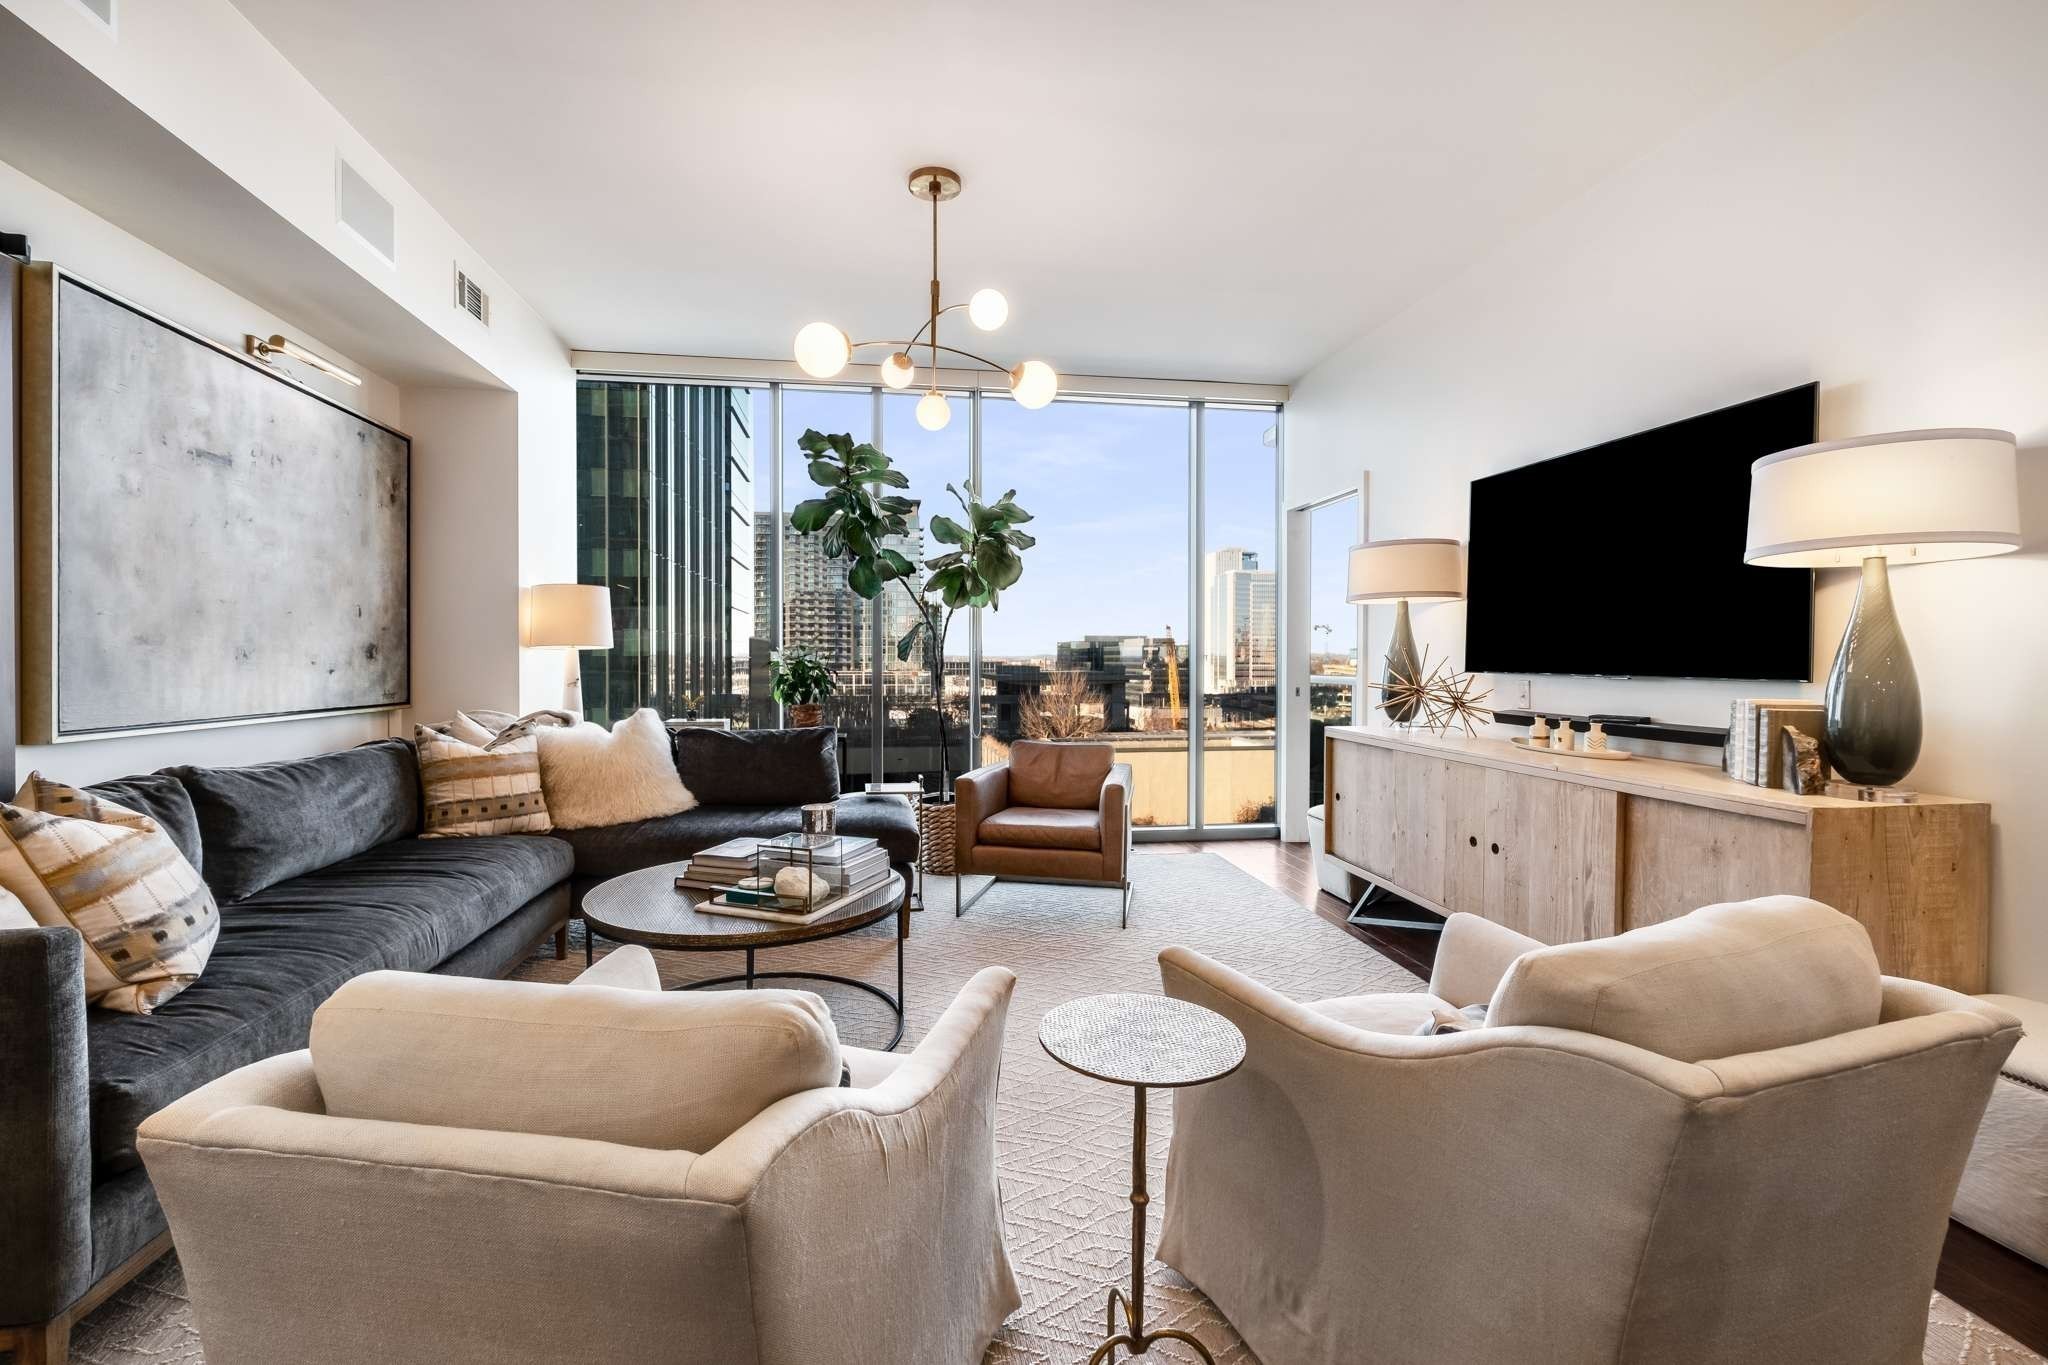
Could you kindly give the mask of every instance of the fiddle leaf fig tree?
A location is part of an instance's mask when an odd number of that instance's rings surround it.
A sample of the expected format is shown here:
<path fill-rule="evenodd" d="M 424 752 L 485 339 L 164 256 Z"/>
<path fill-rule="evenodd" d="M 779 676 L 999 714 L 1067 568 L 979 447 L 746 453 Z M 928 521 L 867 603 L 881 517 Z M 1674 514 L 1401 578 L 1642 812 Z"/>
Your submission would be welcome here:
<path fill-rule="evenodd" d="M 878 597 L 890 582 L 901 583 L 919 617 L 897 643 L 897 657 L 906 663 L 916 654 L 929 674 L 939 732 L 942 793 L 951 793 L 950 746 L 944 701 L 944 646 L 955 613 L 966 608 L 998 609 L 1002 592 L 1017 583 L 1023 572 L 1022 552 L 1035 546 L 1035 537 L 1017 528 L 1032 519 L 1009 490 L 993 503 L 983 503 L 973 485 L 946 485 L 966 517 L 965 523 L 943 515 L 933 515 L 926 528 L 933 540 L 949 548 L 924 562 L 928 574 L 921 585 L 916 582 L 918 566 L 886 541 L 909 536 L 918 501 L 887 490 L 908 488 L 909 480 L 880 449 L 844 434 L 828 435 L 806 429 L 797 445 L 809 457 L 808 474 L 824 494 L 798 504 L 791 512 L 791 527 L 801 535 L 818 534 L 827 558 L 848 560 L 847 586 L 865 601 Z"/>

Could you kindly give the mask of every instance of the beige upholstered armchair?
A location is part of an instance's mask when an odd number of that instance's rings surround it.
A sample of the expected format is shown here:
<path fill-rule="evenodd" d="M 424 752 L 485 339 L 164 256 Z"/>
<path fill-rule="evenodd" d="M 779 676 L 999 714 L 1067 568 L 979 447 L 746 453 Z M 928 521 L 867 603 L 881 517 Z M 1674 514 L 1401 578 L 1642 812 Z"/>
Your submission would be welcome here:
<path fill-rule="evenodd" d="M 1462 913 L 1448 920 L 1429 994 L 1362 996 L 1301 1005 L 1185 948 L 1160 955 L 1166 993 L 1219 1010 L 1245 1031 L 1250 1053 L 1237 1074 L 1177 1094 L 1160 1257 L 1206 1291 L 1266 1365 L 1475 1361 L 1918 1365 L 1949 1206 L 1999 1066 L 2018 1038 L 2017 1020 L 1977 1001 L 1927 984 L 1881 977 L 1862 928 L 1814 901 L 1783 897 L 1714 908 L 1613 938 L 1551 948 Z M 1420 1037 L 1433 1022 L 1490 1000 L 1484 1027 Z"/>
<path fill-rule="evenodd" d="M 255 1063 L 191 1094 L 144 1122 L 138 1145 L 169 1217 L 209 1365 L 527 1361 L 696 1365 L 976 1361 L 1019 1299 L 1004 1246 L 993 1158 L 997 1073 L 1012 974 L 992 967 L 975 976 L 915 1050 L 902 1057 L 839 1047 L 821 1001 L 797 991 L 662 993 L 644 949 L 622 948 L 571 986 L 376 972 L 347 984 L 315 1015 L 310 1050 Z"/>
<path fill-rule="evenodd" d="M 960 885 L 965 876 L 980 874 L 1000 879 L 1112 887 L 1120 889 L 1122 922 L 1127 927 L 1130 898 L 1131 768 L 1117 761 L 1111 743 L 1020 740 L 1012 746 L 1007 762 L 983 766 L 956 779 L 956 918 L 987 889 L 987 884 L 962 903 Z"/>

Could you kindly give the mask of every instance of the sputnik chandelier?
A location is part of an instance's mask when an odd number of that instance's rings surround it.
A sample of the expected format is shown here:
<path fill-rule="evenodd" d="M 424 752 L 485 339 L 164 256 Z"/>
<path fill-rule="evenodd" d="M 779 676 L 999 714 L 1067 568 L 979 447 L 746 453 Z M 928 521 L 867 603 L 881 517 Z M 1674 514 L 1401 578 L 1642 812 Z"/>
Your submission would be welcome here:
<path fill-rule="evenodd" d="M 937 387 L 940 351 L 1007 373 L 1013 398 L 1024 408 L 1044 408 L 1057 394 L 1058 376 L 1049 364 L 1033 359 L 1009 368 L 977 354 L 938 343 L 940 317 L 964 307 L 975 328 L 993 332 L 1008 319 L 1008 302 L 1000 291 L 988 287 L 975 292 L 966 304 L 942 305 L 938 263 L 938 205 L 959 195 L 962 181 L 956 171 L 931 165 L 912 171 L 907 186 L 914 197 L 930 201 L 932 213 L 932 260 L 928 316 L 918 331 L 905 341 L 880 340 L 852 341 L 844 330 L 826 321 L 812 322 L 801 329 L 794 340 L 794 358 L 806 374 L 819 379 L 832 379 L 846 367 L 855 351 L 870 346 L 889 346 L 892 352 L 878 365 L 882 382 L 893 390 L 907 389 L 917 377 L 912 354 L 920 347 L 928 348 L 930 373 L 927 391 L 916 406 L 916 419 L 925 430 L 944 429 L 950 419 L 950 405 Z"/>

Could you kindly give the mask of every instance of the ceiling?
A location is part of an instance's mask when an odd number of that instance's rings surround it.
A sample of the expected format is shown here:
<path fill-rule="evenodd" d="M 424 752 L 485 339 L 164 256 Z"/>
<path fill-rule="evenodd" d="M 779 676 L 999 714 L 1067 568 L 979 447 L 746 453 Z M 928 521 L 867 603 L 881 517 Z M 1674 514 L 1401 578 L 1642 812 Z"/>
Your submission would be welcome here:
<path fill-rule="evenodd" d="M 675 3 L 671 0 L 235 0 L 243 12 L 576 348 L 784 359 L 801 324 L 827 318 L 859 337 L 907 334 L 923 317 L 929 210 L 903 188 L 912 167 L 937 162 L 960 170 L 966 192 L 940 212 L 947 301 L 992 284 L 1010 296 L 1011 321 L 1001 334 L 961 342 L 1003 360 L 1042 356 L 1067 373 L 1284 383 L 1511 234 L 1612 172 L 1866 8 L 1867 0 L 1478 0 L 1223 4 L 1202 0 L 1043 0 L 1022 4 Z"/>

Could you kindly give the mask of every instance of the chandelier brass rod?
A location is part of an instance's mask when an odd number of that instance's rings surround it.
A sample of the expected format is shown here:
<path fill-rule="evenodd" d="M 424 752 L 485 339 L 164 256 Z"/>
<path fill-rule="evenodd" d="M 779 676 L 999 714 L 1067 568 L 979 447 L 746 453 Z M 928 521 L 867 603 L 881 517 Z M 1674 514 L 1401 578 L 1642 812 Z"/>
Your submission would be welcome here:
<path fill-rule="evenodd" d="M 1010 368 L 980 355 L 946 345 L 938 345 L 933 349 L 975 361 L 997 371 L 1008 374 Z M 916 340 L 905 342 L 877 338 L 848 343 L 852 351 L 866 347 L 880 345 L 889 346 L 907 353 L 912 346 L 918 344 Z"/>
<path fill-rule="evenodd" d="M 938 320 L 940 313 L 938 210 L 940 198 L 935 184 L 932 195 L 930 309 L 928 323 L 932 356 L 931 365 L 935 378 L 938 367 Z"/>

